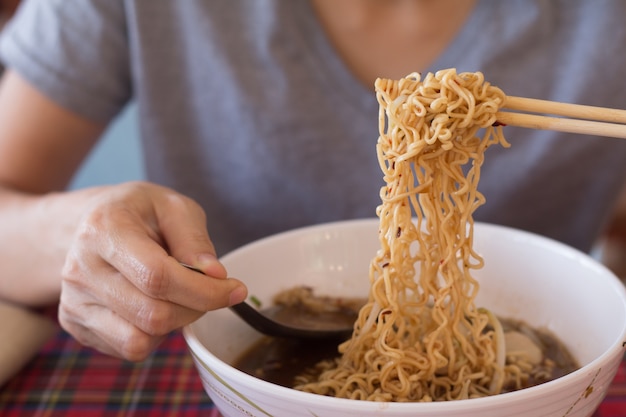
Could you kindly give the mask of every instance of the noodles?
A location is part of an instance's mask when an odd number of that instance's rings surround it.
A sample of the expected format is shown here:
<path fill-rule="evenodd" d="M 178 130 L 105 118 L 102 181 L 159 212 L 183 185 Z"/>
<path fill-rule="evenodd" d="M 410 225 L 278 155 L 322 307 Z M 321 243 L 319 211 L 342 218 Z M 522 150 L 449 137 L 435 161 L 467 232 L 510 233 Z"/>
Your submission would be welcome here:
<path fill-rule="evenodd" d="M 505 98 L 501 90 L 485 82 L 481 73 L 457 73 L 453 68 L 426 75 L 422 81 L 417 73 L 396 81 L 379 79 L 375 83 L 377 98 L 380 104 L 377 152 L 386 185 L 380 191 L 382 203 L 376 210 L 380 221 L 380 249 L 370 264 L 371 287 L 367 304 L 361 309 L 351 339 L 339 346 L 340 358 L 320 364 L 325 370 L 317 380 L 299 379 L 298 389 L 330 396 L 379 401 L 434 401 L 470 398 L 500 393 L 505 386 L 526 378 L 521 367 L 503 363 L 502 335 L 495 331 L 502 328 L 493 314 L 473 304 L 479 287 L 470 271 L 482 267 L 483 260 L 473 249 L 473 212 L 486 201 L 477 188 L 485 150 L 494 143 L 508 146 L 499 127 L 494 127 L 495 115 Z"/>

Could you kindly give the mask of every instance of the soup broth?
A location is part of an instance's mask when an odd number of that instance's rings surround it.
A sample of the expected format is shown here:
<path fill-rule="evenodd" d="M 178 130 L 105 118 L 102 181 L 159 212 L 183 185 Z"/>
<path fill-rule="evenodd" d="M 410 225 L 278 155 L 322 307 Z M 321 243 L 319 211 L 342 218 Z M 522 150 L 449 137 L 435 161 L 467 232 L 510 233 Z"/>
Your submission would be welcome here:
<path fill-rule="evenodd" d="M 264 337 L 239 357 L 234 366 L 244 372 L 260 379 L 289 388 L 293 388 L 297 385 L 297 378 L 304 376 L 309 380 L 314 379 L 321 373 L 322 369 L 318 366 L 321 362 L 335 359 L 339 357 L 337 341 L 309 341 Z M 506 334 L 516 333 L 525 335 L 540 347 L 542 357 L 538 364 L 534 365 L 529 379 L 521 382 L 521 387 L 505 387 L 504 392 L 531 387 L 563 376 L 579 368 L 577 362 L 562 343 L 552 334 L 546 330 L 533 329 L 522 322 L 505 319 L 500 319 Z"/>

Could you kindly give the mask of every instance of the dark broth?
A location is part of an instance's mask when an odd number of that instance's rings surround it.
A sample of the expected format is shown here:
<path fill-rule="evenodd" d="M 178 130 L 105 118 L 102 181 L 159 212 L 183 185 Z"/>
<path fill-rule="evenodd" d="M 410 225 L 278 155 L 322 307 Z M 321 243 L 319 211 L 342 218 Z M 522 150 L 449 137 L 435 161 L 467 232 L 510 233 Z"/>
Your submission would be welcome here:
<path fill-rule="evenodd" d="M 319 340 L 304 340 L 263 337 L 242 355 L 238 359 L 234 365 L 238 369 L 260 379 L 286 387 L 290 388 L 294 387 L 294 380 L 296 376 L 312 370 L 318 362 L 338 356 L 338 341 Z"/>
<path fill-rule="evenodd" d="M 545 367 L 545 362 L 550 362 L 555 365 L 549 369 L 551 370 L 549 377 L 534 378 L 532 373 L 528 381 L 525 381 L 523 388 L 532 387 L 559 378 L 576 370 L 580 367 L 577 361 L 561 341 L 553 334 L 545 329 L 538 329 L 532 328 L 523 322 L 510 319 L 499 319 L 505 331 L 511 330 L 520 331 L 527 334 L 532 333 L 538 341 L 544 358 L 541 367 Z M 504 392 L 515 390 L 514 389 L 505 387 Z"/>
<path fill-rule="evenodd" d="M 307 341 L 264 337 L 241 355 L 233 366 L 248 374 L 266 381 L 289 388 L 293 388 L 295 377 L 305 373 L 315 375 L 315 365 L 320 362 L 338 357 L 338 341 Z M 524 388 L 540 384 L 563 376 L 579 368 L 572 356 L 557 338 L 548 332 L 543 330 L 532 329 L 532 331 L 540 342 L 544 357 L 555 364 L 549 378 L 533 379 L 532 377 L 524 383 Z M 519 329 L 525 324 L 510 320 L 501 320 L 505 328 Z"/>

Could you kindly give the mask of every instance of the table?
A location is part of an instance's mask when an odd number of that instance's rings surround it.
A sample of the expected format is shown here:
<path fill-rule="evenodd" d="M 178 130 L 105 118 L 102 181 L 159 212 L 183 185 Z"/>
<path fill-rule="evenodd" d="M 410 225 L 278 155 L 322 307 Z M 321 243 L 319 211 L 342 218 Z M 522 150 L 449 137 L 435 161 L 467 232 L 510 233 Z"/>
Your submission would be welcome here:
<path fill-rule="evenodd" d="M 44 346 L 39 355 L 16 376 L 0 389 L 0 417 L 55 417 L 59 416 L 74 417 L 171 416 L 190 417 L 195 416 L 220 417 L 203 388 L 181 333 L 175 331 L 163 342 L 149 358 L 140 363 L 132 363 L 107 356 L 82 346 L 64 331 L 60 329 L 55 337 Z M 594 417 L 626 417 L 626 359 L 621 365 L 606 397 Z"/>

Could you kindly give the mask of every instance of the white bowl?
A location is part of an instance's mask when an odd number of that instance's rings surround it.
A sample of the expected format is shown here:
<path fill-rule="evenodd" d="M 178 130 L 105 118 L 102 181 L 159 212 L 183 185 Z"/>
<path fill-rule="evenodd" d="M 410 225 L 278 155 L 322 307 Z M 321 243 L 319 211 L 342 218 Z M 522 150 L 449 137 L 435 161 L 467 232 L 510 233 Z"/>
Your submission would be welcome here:
<path fill-rule="evenodd" d="M 559 379 L 531 388 L 485 398 L 433 403 L 391 403 L 360 401 L 334 398 L 296 391 L 257 379 L 234 368 L 230 365 L 261 336 L 226 309 L 210 312 L 183 330 L 206 391 L 225 417 L 244 416 L 310 417 L 381 416 L 478 417 L 529 416 L 581 417 L 591 416 L 603 398 L 624 354 L 623 344 L 626 339 L 626 294 L 621 283 L 611 272 L 588 256 L 563 244 L 527 232 L 486 224 L 477 224 L 475 230 L 475 247 L 485 259 L 485 267 L 474 274 L 481 284 L 477 305 L 487 307 L 500 316 L 522 319 L 532 326 L 548 328 L 563 341 L 581 365 L 580 369 Z M 321 293 L 357 296 L 368 295 L 368 265 L 378 247 L 378 218 L 324 224 L 290 231 L 249 244 L 221 258 L 231 275 L 246 280 L 250 292 L 266 304 L 278 290 L 306 283 Z"/>

